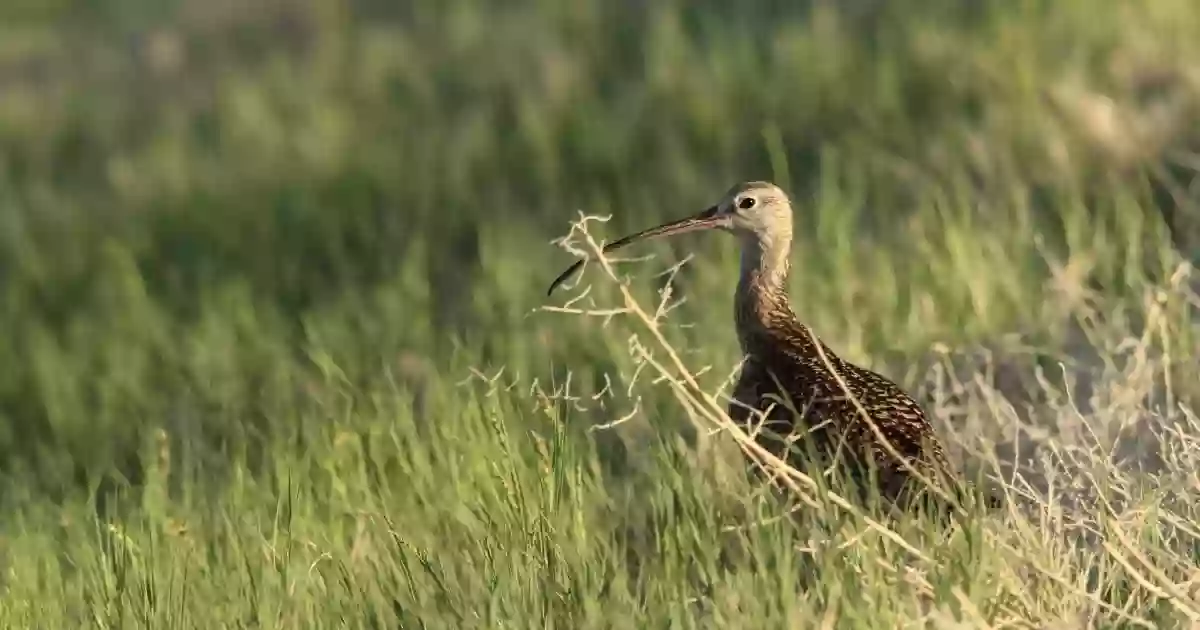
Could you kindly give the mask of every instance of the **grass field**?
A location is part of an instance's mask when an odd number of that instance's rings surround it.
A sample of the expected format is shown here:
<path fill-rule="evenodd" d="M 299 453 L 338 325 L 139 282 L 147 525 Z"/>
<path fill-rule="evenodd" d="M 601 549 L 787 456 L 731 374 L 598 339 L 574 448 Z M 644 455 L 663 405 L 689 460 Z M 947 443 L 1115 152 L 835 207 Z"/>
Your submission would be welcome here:
<path fill-rule="evenodd" d="M 46 0 L 0 7 L 0 326 L 0 626 L 16 628 L 1185 628 L 1200 625 L 1200 318 L 1195 264 L 1200 251 L 1200 5 L 1188 0 L 912 0 L 696 2 L 423 0 L 117 1 Z M 731 314 L 737 243 L 718 234 L 641 247 L 653 259 L 587 268 L 573 314 L 543 290 L 573 256 L 552 241 L 569 234 L 571 248 L 697 210 L 741 179 L 772 179 L 791 192 L 797 204 L 792 293 L 795 310 L 846 358 L 889 374 L 921 398 L 966 470 L 988 474 L 1010 499 L 1006 508 L 948 532 L 916 519 L 889 521 L 838 503 L 836 488 L 811 490 L 792 515 L 736 473 L 736 445 L 711 429 L 721 405 L 716 392 L 737 361 Z M 677 307 L 657 314 L 665 271 L 686 260 L 670 284 Z M 678 386 L 693 375 L 711 398 Z"/>

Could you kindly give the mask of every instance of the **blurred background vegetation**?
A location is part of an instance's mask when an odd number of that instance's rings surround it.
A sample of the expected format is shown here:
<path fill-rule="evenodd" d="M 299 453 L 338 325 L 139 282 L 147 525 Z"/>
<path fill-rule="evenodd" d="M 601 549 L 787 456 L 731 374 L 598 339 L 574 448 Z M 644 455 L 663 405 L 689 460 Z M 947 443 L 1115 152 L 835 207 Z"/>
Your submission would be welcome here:
<path fill-rule="evenodd" d="M 692 564 L 719 571 L 719 528 L 705 479 L 649 462 L 635 501 L 601 480 L 594 460 L 619 469 L 646 434 L 574 440 L 584 420 L 609 421 L 640 400 L 643 426 L 685 416 L 668 390 L 648 383 L 583 412 L 531 395 L 531 381 L 583 394 L 632 369 L 626 328 L 539 312 L 546 284 L 571 258 L 552 243 L 581 212 L 613 216 L 602 237 L 703 208 L 739 179 L 774 179 L 796 198 L 795 308 L 838 352 L 920 389 L 928 354 L 1035 346 L 1009 363 L 1027 376 L 1041 359 L 1113 362 L 1105 353 L 1138 333 L 1149 302 L 1167 314 L 1157 347 L 1171 396 L 1197 395 L 1197 333 L 1186 296 L 1161 294 L 1180 263 L 1200 257 L 1200 5 L 1193 0 L 401 0 L 9 0 L 0 4 L 0 331 L 0 584 L 6 594 L 0 616 L 12 627 L 126 627 L 132 613 L 154 628 L 229 624 L 310 627 L 370 609 L 383 626 L 423 609 L 450 627 L 467 627 L 463 611 L 487 608 L 495 618 L 660 627 L 696 596 Z M 884 609 L 909 612 L 916 600 L 876 567 L 868 580 L 849 554 L 828 554 L 816 593 L 797 599 L 788 541 L 768 533 L 756 552 L 780 568 L 722 578 L 740 607 L 827 610 L 827 597 L 851 597 L 846 615 L 867 614 L 866 627 L 895 627 Z M 733 239 L 693 237 L 647 247 L 668 262 L 695 255 L 675 283 L 688 300 L 668 330 L 695 364 L 731 365 L 737 356 L 728 309 L 737 256 Z M 948 589 L 969 583 L 981 608 L 1005 599 L 985 573 L 1005 555 L 978 562 L 955 546 L 960 562 L 930 579 Z M 1099 558 L 1048 546 L 1027 574 L 1087 575 Z M 1091 600 L 1015 581 L 1009 593 L 1050 593 L 1019 614 L 1038 620 Z M 1112 577 L 1115 607 L 1151 617 L 1170 603 Z M 502 369 L 521 386 L 507 390 L 459 384 L 475 370 L 492 376 Z M 414 578 L 404 563 L 415 557 L 445 573 Z M 1111 403 L 1111 425 L 1147 415 Z M 1119 370 L 1107 395 L 1116 400 L 1134 388 Z M 1054 409 L 1064 423 L 1080 417 L 1073 400 Z M 1000 426 L 977 409 L 968 427 Z M 633 283 L 648 298 L 661 280 Z M 657 272 L 664 262 L 621 268 Z"/>
<path fill-rule="evenodd" d="M 740 179 L 775 179 L 797 198 L 796 292 L 799 311 L 841 350 L 865 363 L 919 355 L 937 343 L 957 347 L 1016 333 L 1053 341 L 1074 307 L 1099 290 L 1115 304 L 1200 250 L 1197 173 L 1200 165 L 1200 6 L 1189 0 L 806 1 L 472 0 L 11 0 L 0 8 L 0 468 L 11 481 L 5 501 L 36 495 L 59 497 L 115 480 L 141 482 L 154 436 L 166 436 L 203 477 L 219 476 L 234 461 L 270 468 L 264 444 L 305 444 L 330 408 L 357 404 L 386 383 L 402 388 L 431 423 L 448 423 L 453 410 L 421 398 L 436 389 L 447 400 L 468 366 L 546 376 L 572 369 L 585 383 L 610 366 L 621 343 L 587 325 L 532 314 L 548 281 L 570 258 L 551 244 L 581 211 L 615 216 L 604 236 L 698 209 Z M 657 246 L 698 259 L 679 280 L 694 316 L 708 322 L 712 357 L 733 358 L 726 313 L 734 244 L 713 237 Z"/>

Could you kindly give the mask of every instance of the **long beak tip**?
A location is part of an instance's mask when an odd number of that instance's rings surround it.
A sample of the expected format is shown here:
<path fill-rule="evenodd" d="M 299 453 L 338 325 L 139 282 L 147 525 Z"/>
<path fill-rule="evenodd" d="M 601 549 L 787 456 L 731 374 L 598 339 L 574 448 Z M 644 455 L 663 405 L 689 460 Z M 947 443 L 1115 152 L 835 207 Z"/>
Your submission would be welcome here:
<path fill-rule="evenodd" d="M 639 240 L 705 229 L 720 228 L 724 226 L 723 220 L 719 215 L 719 206 L 712 206 L 699 214 L 626 236 L 605 245 L 602 249 L 603 253 L 607 253 Z M 556 288 L 584 264 L 581 259 L 570 267 L 551 283 L 546 294 L 548 298 Z"/>

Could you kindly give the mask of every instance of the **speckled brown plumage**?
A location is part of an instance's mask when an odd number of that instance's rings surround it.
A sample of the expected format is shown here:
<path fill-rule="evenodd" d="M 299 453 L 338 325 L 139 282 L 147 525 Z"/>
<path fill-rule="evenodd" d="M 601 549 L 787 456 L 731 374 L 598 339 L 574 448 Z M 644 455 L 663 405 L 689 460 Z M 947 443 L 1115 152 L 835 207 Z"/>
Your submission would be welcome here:
<path fill-rule="evenodd" d="M 898 500 L 916 487 L 908 483 L 911 475 L 880 442 L 861 412 L 866 412 L 897 453 L 925 475 L 937 472 L 955 476 L 942 447 L 921 407 L 890 379 L 842 359 L 795 317 L 780 286 L 753 278 L 738 292 L 735 309 L 739 342 L 746 358 L 733 391 L 734 401 L 727 410 L 731 418 L 749 432 L 758 427 L 757 442 L 798 468 L 802 454 L 787 450 L 787 443 L 806 436 L 820 453 L 831 456 L 840 443 L 844 462 L 859 466 L 868 458 L 875 463 L 882 493 L 889 499 Z M 841 384 L 829 368 L 841 375 Z M 751 408 L 765 414 L 764 418 L 752 412 Z"/>
<path fill-rule="evenodd" d="M 733 233 L 742 241 L 741 272 L 734 300 L 734 316 L 739 342 L 745 361 L 734 388 L 728 415 L 752 433 L 758 425 L 757 442 L 794 465 L 802 463 L 787 445 L 803 435 L 823 458 L 836 454 L 852 466 L 874 462 L 883 496 L 902 502 L 924 487 L 887 450 L 860 411 L 859 404 L 899 455 L 921 473 L 939 483 L 951 482 L 950 495 L 962 497 L 962 486 L 921 407 L 890 379 L 841 359 L 796 317 L 786 296 L 794 212 L 783 190 L 768 182 L 745 182 L 732 187 L 720 202 L 697 215 L 625 237 L 605 247 L 606 252 L 644 238 L 712 228 Z M 579 266 L 579 262 L 553 282 L 551 291 Z M 846 386 L 842 386 L 829 368 L 835 369 Z M 765 412 L 762 420 L 749 409 Z"/>

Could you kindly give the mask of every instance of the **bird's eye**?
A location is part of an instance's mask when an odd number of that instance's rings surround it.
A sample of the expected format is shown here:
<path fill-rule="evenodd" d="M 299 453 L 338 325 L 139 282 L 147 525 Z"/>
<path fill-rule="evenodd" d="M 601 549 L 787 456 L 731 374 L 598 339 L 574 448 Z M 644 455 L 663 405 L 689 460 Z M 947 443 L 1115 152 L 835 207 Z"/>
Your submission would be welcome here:
<path fill-rule="evenodd" d="M 749 209 L 754 207 L 756 203 L 756 199 L 753 197 L 743 197 L 738 203 L 738 207 L 741 209 Z"/>

